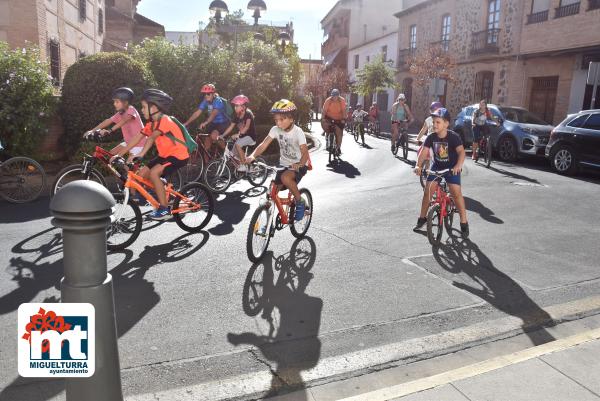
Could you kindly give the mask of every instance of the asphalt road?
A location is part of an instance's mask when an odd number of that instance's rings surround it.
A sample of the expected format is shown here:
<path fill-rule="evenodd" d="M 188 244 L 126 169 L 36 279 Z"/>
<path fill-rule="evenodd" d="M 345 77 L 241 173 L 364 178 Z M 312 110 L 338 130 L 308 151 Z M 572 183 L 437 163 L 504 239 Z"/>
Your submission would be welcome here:
<path fill-rule="evenodd" d="M 204 384 L 214 390 L 216 382 L 233 397 L 248 394 L 272 395 L 279 391 L 361 373 L 338 357 L 403 341 L 420 338 L 509 316 L 516 317 L 523 330 L 550 317 L 545 308 L 600 294 L 600 254 L 599 176 L 562 177 L 549 171 L 543 161 L 525 161 L 512 165 L 495 162 L 490 170 L 467 161 L 462 178 L 471 229 L 471 241 L 447 238 L 441 247 L 432 248 L 424 235 L 412 232 L 423 192 L 409 162 L 391 156 L 388 141 L 368 137 L 365 149 L 345 135 L 343 161 L 334 168 L 326 166 L 326 154 L 319 149 L 311 155 L 315 167 L 302 182 L 314 194 L 314 220 L 306 239 L 295 242 L 288 230 L 276 233 L 264 262 L 252 265 L 244 252 L 249 220 L 264 190 L 252 190 L 248 183 L 236 183 L 218 202 L 216 214 L 204 233 L 191 235 L 182 232 L 175 223 L 146 223 L 141 236 L 130 249 L 107 256 L 115 288 L 120 357 L 125 395 L 161 393 L 166 400 L 169 391 L 187 391 L 191 399 L 218 399 L 216 393 L 192 393 Z M 0 400 L 39 400 L 62 399 L 63 382 L 22 380 L 17 375 L 16 336 L 17 307 L 24 302 L 59 301 L 59 281 L 62 275 L 60 232 L 51 226 L 47 198 L 31 204 L 17 205 L 0 204 L 1 241 L 0 265 Z M 329 374 L 325 366 L 338 366 L 340 374 Z M 242 376 L 256 387 L 241 388 Z M 553 339 L 549 337 L 532 339 L 533 344 Z"/>

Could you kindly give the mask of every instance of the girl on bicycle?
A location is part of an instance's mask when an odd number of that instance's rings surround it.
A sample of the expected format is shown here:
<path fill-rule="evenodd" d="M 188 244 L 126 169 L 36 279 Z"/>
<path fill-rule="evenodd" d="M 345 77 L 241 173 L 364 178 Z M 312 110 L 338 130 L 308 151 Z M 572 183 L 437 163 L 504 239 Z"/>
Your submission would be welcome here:
<path fill-rule="evenodd" d="M 249 98 L 244 95 L 239 95 L 230 101 L 234 106 L 235 114 L 230 125 L 224 133 L 223 138 L 229 137 L 237 125 L 239 136 L 234 145 L 239 159 L 241 163 L 237 171 L 245 171 L 247 170 L 245 153 L 243 147 L 252 146 L 256 144 L 255 118 L 252 112 L 247 106 L 249 103 Z"/>
<path fill-rule="evenodd" d="M 472 120 L 473 130 L 472 155 L 472 160 L 477 161 L 478 159 L 478 153 L 479 143 L 483 135 L 487 134 L 488 127 L 486 122 L 493 119 L 492 114 L 487 106 L 487 102 L 484 100 L 480 100 L 479 107 L 473 114 Z"/>
<path fill-rule="evenodd" d="M 417 155 L 419 156 L 423 148 L 422 146 L 423 142 L 423 137 L 426 137 L 434 132 L 433 123 L 433 119 L 431 115 L 429 115 L 425 120 L 423 125 L 416 138 L 417 143 L 420 147 Z M 430 104 L 429 110 L 430 114 L 436 110 L 443 107 L 442 103 L 435 101 Z"/>
<path fill-rule="evenodd" d="M 393 151 L 398 139 L 399 133 L 400 128 L 406 129 L 414 120 L 413 115 L 409 107 L 406 103 L 406 97 L 402 92 L 398 97 L 396 102 L 392 106 L 391 112 L 392 130 L 392 142 L 391 147 Z"/>

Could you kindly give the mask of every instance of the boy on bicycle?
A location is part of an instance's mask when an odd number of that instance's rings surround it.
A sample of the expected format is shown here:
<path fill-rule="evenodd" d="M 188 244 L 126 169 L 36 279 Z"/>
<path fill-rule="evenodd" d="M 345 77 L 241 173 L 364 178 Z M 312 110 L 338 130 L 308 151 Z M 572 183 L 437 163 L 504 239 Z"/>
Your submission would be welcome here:
<path fill-rule="evenodd" d="M 357 127 L 359 123 L 360 124 L 364 123 L 365 119 L 370 114 L 363 110 L 361 103 L 356 105 L 356 109 L 352 114 L 352 119 Z"/>
<path fill-rule="evenodd" d="M 125 148 L 119 152 L 117 156 L 121 156 L 147 138 L 144 147 L 137 157 L 142 158 L 149 151 L 153 144 L 156 144 L 158 155 L 139 171 L 139 175 L 146 179 L 150 179 L 154 187 L 160 206 L 149 217 L 155 220 L 165 220 L 171 217 L 164 182 L 160 179 L 164 176 L 168 176 L 187 164 L 189 157 L 189 153 L 185 143 L 184 134 L 177 124 L 168 116 L 164 114 L 169 110 L 173 100 L 169 95 L 158 89 L 147 89 L 142 96 L 142 111 L 146 120 L 149 121 L 144 128 Z"/>
<path fill-rule="evenodd" d="M 469 228 L 464 199 L 461 190 L 461 180 L 460 176 L 466 155 L 462 141 L 459 135 L 448 129 L 451 118 L 447 109 L 439 108 L 431 113 L 433 120 L 434 133 L 426 138 L 423 146 L 423 150 L 420 154 L 414 171 L 416 175 L 421 175 L 421 166 L 431 151 L 432 171 L 440 171 L 450 169 L 443 176 L 448 186 L 451 195 L 459 212 L 462 237 L 467 240 L 469 233 Z M 431 200 L 431 196 L 436 190 L 438 183 L 436 175 L 428 175 L 421 206 L 421 212 L 416 225 L 413 230 L 418 232 L 427 222 L 426 216 Z"/>
<path fill-rule="evenodd" d="M 256 139 L 255 120 L 254 115 L 250 109 L 248 108 L 249 98 L 244 95 L 238 95 L 230 101 L 234 105 L 235 115 L 229 127 L 222 136 L 224 137 L 228 137 L 236 126 L 238 130 L 238 138 L 234 144 L 238 157 L 238 159 L 241 163 L 237 171 L 245 171 L 247 170 L 245 153 L 244 152 L 243 147 L 252 146 L 256 144 Z"/>
<path fill-rule="evenodd" d="M 272 106 L 271 112 L 274 116 L 275 125 L 264 140 L 246 160 L 248 164 L 253 161 L 265 151 L 273 140 L 277 138 L 280 148 L 280 164 L 287 169 L 278 172 L 274 180 L 280 189 L 284 186 L 289 189 L 295 199 L 295 218 L 298 222 L 304 218 L 305 206 L 298 188 L 298 184 L 308 170 L 307 163 L 309 160 L 309 156 L 306 138 L 305 134 L 302 129 L 295 125 L 294 120 L 294 113 L 297 109 L 294 103 L 286 99 L 282 99 Z"/>
<path fill-rule="evenodd" d="M 144 127 L 138 112 L 131 104 L 134 98 L 134 93 L 130 88 L 122 87 L 115 90 L 112 96 L 113 102 L 116 112 L 113 116 L 105 120 L 92 129 L 85 133 L 84 137 L 92 135 L 96 130 L 100 130 L 100 135 L 105 136 L 118 130 L 121 129 L 124 141 L 111 150 L 111 153 L 116 154 L 123 150 Z M 137 146 L 130 149 L 129 162 L 140 153 L 145 143 L 145 138 Z M 112 125 L 111 129 L 106 129 Z"/>

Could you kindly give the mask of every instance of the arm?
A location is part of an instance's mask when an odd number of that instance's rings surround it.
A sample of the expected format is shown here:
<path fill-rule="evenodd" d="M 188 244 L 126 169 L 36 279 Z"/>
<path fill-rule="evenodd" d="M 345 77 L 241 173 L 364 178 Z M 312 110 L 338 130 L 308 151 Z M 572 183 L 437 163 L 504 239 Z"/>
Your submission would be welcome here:
<path fill-rule="evenodd" d="M 129 142 L 131 143 L 127 144 L 125 148 L 115 155 L 118 156 L 122 157 L 126 154 L 140 142 L 145 136 L 145 135 L 140 132 Z M 148 142 L 147 140 L 146 143 L 144 147 L 144 151 L 141 152 L 139 156 L 141 157 L 146 152 L 146 148 L 148 145 L 149 140 Z"/>
<path fill-rule="evenodd" d="M 240 135 L 245 135 L 250 128 L 251 122 L 251 120 L 249 119 L 247 119 L 244 125 L 239 131 Z"/>
<path fill-rule="evenodd" d="M 455 174 L 459 174 L 462 170 L 463 165 L 466 157 L 466 153 L 463 145 L 462 144 L 456 148 L 456 150 L 458 154 L 458 159 L 457 163 L 452 169 L 452 173 Z"/>
<path fill-rule="evenodd" d="M 428 156 L 430 151 L 430 148 L 424 145 L 423 146 L 421 153 L 420 151 L 419 153 L 417 162 L 414 171 L 416 175 L 420 175 L 421 173 L 422 167 L 421 167 Z M 464 152 L 464 147 L 463 150 Z"/>
<path fill-rule="evenodd" d="M 110 131 L 111 133 L 114 132 L 119 129 L 134 118 L 134 117 L 128 114 L 129 115 L 126 115 L 117 123 L 112 127 Z"/>
<path fill-rule="evenodd" d="M 204 128 L 212 122 L 217 116 L 219 112 L 216 108 L 214 108 L 209 116 L 206 121 L 205 121 L 199 126 L 202 128 Z"/>
<path fill-rule="evenodd" d="M 421 139 L 425 134 L 428 130 L 427 124 L 425 121 L 417 136 L 416 141 L 419 142 L 420 142 Z"/>
<path fill-rule="evenodd" d="M 309 158 L 308 146 L 305 144 L 304 144 L 300 146 L 301 150 L 301 159 L 297 167 L 299 168 L 305 166 L 306 166 L 307 163 Z M 297 169 L 295 166 L 294 169 Z"/>
<path fill-rule="evenodd" d="M 227 129 L 223 134 L 224 139 L 225 138 L 231 135 L 232 132 L 235 126 L 234 122 L 233 124 L 232 122 L 229 127 Z"/>
<path fill-rule="evenodd" d="M 414 121 L 414 117 L 411 111 L 409 106 L 407 105 L 405 105 L 405 110 L 407 114 L 408 118 L 408 123 L 409 125 L 413 123 Z"/>
<path fill-rule="evenodd" d="M 203 110 L 199 109 L 192 114 L 184 124 L 186 127 L 194 121 L 199 118 L 202 113 L 202 111 Z"/>
<path fill-rule="evenodd" d="M 250 162 L 256 160 L 254 159 L 264 153 L 272 141 L 274 139 L 269 136 L 267 136 L 263 141 L 246 160 Z"/>
<path fill-rule="evenodd" d="M 84 135 L 90 132 L 98 130 L 103 130 L 113 124 L 110 118 L 108 119 L 107 119 L 102 122 L 95 127 L 85 133 Z"/>

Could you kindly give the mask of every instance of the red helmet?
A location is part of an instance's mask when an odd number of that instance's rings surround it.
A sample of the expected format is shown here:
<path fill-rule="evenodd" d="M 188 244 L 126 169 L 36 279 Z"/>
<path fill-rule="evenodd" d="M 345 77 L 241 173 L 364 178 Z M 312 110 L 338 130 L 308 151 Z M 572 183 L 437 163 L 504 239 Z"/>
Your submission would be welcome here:
<path fill-rule="evenodd" d="M 245 105 L 249 103 L 250 101 L 248 97 L 244 95 L 238 95 L 231 100 L 231 103 L 234 105 Z"/>
<path fill-rule="evenodd" d="M 207 84 L 202 87 L 201 92 L 203 94 L 207 94 L 216 93 L 216 89 L 214 85 L 212 84 Z"/>

